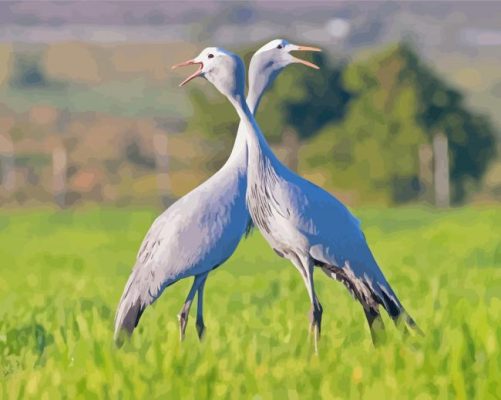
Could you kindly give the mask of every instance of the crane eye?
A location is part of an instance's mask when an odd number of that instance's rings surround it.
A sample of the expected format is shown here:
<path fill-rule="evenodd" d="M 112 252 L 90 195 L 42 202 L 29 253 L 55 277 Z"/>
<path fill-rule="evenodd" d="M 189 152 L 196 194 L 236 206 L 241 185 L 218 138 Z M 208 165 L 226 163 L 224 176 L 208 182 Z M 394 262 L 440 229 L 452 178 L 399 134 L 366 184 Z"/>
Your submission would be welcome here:
<path fill-rule="evenodd" d="M 279 44 L 277 47 L 277 49 L 282 49 L 283 48 L 282 44 Z"/>
<path fill-rule="evenodd" d="M 208 57 L 208 58 L 212 58 L 215 56 L 213 54 L 209 54 Z"/>

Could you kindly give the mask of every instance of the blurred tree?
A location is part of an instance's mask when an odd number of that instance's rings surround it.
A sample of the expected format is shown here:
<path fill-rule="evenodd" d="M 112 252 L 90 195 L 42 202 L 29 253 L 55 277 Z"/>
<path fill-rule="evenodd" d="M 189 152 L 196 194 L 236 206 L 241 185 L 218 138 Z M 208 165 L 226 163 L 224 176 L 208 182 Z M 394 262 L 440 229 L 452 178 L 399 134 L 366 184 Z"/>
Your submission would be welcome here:
<path fill-rule="evenodd" d="M 401 44 L 398 49 L 409 65 L 414 67 L 408 71 L 409 77 L 414 83 L 419 94 L 420 100 L 417 111 L 417 121 L 427 134 L 429 138 L 438 132 L 442 132 L 448 137 L 451 167 L 452 200 L 457 202 L 463 200 L 470 184 L 479 182 L 496 152 L 496 132 L 488 117 L 468 109 L 464 103 L 464 96 L 457 90 L 451 87 L 443 80 L 434 74 L 432 70 L 421 62 L 409 44 Z"/>
<path fill-rule="evenodd" d="M 49 85 L 41 65 L 40 57 L 38 54 L 26 53 L 19 53 L 15 55 L 14 70 L 11 79 L 11 85 L 23 88 L 45 87 Z"/>
<path fill-rule="evenodd" d="M 323 176 L 325 185 L 357 191 L 362 198 L 379 199 L 385 202 L 401 202 L 416 199 L 419 193 L 419 149 L 422 144 L 431 142 L 433 135 L 442 132 L 449 138 L 450 165 L 453 200 L 457 202 L 463 199 L 469 183 L 479 180 L 494 155 L 495 133 L 488 119 L 469 110 L 463 104 L 461 94 L 450 87 L 421 62 L 411 46 L 403 43 L 373 57 L 349 65 L 344 74 L 344 84 L 352 97 L 346 117 L 338 123 L 329 123 L 316 138 L 304 148 L 304 162 L 300 166 L 303 171 Z"/>
<path fill-rule="evenodd" d="M 222 137 L 225 141 L 235 136 L 238 125 L 238 117 L 235 111 L 229 102 L 223 97 L 209 90 L 201 89 L 197 87 L 193 87 L 190 91 L 190 99 L 193 110 L 193 114 L 188 123 L 188 130 L 193 131 L 199 134 L 218 137 Z"/>

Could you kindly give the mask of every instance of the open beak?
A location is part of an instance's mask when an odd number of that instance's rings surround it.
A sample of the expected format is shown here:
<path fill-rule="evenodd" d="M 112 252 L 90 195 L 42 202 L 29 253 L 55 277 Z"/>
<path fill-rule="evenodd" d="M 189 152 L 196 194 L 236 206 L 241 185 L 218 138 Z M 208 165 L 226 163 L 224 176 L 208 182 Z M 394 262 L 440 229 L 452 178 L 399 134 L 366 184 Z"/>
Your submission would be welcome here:
<path fill-rule="evenodd" d="M 316 47 L 306 46 L 295 45 L 292 51 L 308 51 L 319 52 L 323 51 L 321 49 Z M 302 64 L 311 68 L 319 70 L 318 69 L 320 68 L 315 64 L 310 62 L 293 56 L 294 61 Z"/>
<path fill-rule="evenodd" d="M 190 65 L 199 65 L 198 69 L 191 75 L 179 84 L 179 88 L 180 87 L 184 85 L 193 79 L 201 75 L 202 74 L 203 64 L 202 62 L 192 59 L 172 66 L 171 69 L 175 69 L 179 67 L 182 67 Z"/>

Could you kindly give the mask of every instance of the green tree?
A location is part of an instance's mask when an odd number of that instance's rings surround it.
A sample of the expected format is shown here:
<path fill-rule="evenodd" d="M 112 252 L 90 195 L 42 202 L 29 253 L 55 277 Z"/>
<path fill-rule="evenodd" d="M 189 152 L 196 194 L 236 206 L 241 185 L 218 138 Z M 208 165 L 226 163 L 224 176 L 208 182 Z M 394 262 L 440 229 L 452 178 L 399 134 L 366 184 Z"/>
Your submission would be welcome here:
<path fill-rule="evenodd" d="M 416 65 L 409 72 L 409 79 L 414 81 L 420 97 L 417 113 L 417 120 L 419 124 L 430 137 L 441 130 L 448 138 L 451 167 L 452 195 L 455 202 L 463 200 L 468 191 L 470 183 L 477 184 L 486 170 L 489 163 L 496 155 L 496 133 L 489 118 L 470 109 L 464 104 L 464 95 L 439 77 L 427 66 L 420 61 L 410 45 L 402 43 L 397 50 L 406 58 L 409 65 Z"/>
<path fill-rule="evenodd" d="M 430 142 L 433 135 L 441 130 L 448 136 L 451 162 L 451 179 L 454 201 L 463 200 L 469 183 L 478 181 L 494 155 L 495 133 L 488 119 L 466 108 L 461 94 L 450 86 L 420 61 L 417 55 L 408 44 L 401 44 L 368 59 L 350 64 L 344 73 L 343 83 L 352 96 L 346 117 L 338 122 L 329 123 L 305 148 L 301 171 L 324 177 L 324 183 L 333 187 L 354 191 L 364 199 L 379 199 L 385 202 L 401 202 L 416 199 L 419 194 L 418 172 L 419 168 L 418 149 L 421 144 Z"/>

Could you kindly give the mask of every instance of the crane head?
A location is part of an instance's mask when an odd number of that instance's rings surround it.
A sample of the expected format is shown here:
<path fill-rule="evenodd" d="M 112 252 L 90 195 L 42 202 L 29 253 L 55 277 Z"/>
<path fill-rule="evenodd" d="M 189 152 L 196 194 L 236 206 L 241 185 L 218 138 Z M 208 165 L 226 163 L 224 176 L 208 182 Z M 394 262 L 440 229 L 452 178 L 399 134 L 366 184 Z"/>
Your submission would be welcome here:
<path fill-rule="evenodd" d="M 172 69 L 185 66 L 194 65 L 198 65 L 198 69 L 192 74 L 182 81 L 179 86 L 183 86 L 196 77 L 203 77 L 213 84 L 216 88 L 224 94 L 232 96 L 239 94 L 243 94 L 244 90 L 245 76 L 245 68 L 243 62 L 239 56 L 222 48 L 212 47 L 208 47 L 201 51 L 199 55 L 192 59 L 172 66 Z"/>
<path fill-rule="evenodd" d="M 314 69 L 319 69 L 318 66 L 308 61 L 293 56 L 290 52 L 303 51 L 312 51 L 317 52 L 322 50 L 315 47 L 297 45 L 293 44 L 283 39 L 276 39 L 271 41 L 262 47 L 252 56 L 249 67 L 249 91 L 254 97 L 259 99 L 262 94 L 273 82 L 281 71 L 290 64 L 299 63 Z"/>
<path fill-rule="evenodd" d="M 254 54 L 253 59 L 259 59 L 263 62 L 265 62 L 276 69 L 281 69 L 292 63 L 299 63 L 314 69 L 320 69 L 317 65 L 311 62 L 299 58 L 292 55 L 291 52 L 304 51 L 320 52 L 321 48 L 293 44 L 284 39 L 275 39 L 263 46 Z"/>

